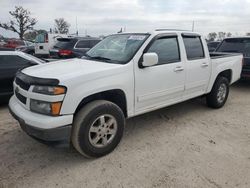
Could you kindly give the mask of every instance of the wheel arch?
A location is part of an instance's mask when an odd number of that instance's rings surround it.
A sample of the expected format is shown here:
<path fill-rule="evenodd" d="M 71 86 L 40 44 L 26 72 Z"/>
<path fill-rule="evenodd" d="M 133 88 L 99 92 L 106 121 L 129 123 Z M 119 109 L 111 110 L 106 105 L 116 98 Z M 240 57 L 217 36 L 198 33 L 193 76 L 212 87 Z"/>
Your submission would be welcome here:
<path fill-rule="evenodd" d="M 216 82 L 217 78 L 222 76 L 228 79 L 229 83 L 233 82 L 232 81 L 233 75 L 233 71 L 230 69 L 224 69 L 226 70 L 219 71 L 217 75 L 217 76 L 214 77 L 212 76 L 213 79 L 211 81 L 208 88 L 207 93 L 211 92 L 211 91 L 213 87 Z"/>
<path fill-rule="evenodd" d="M 112 102 L 118 106 L 120 107 L 123 112 L 125 117 L 128 117 L 127 108 L 127 101 L 126 96 L 124 91 L 120 89 L 111 89 L 113 90 L 109 90 L 93 94 L 90 95 L 82 99 L 80 103 L 78 105 L 76 109 L 74 114 L 76 114 L 82 107 L 91 102 L 97 100 L 106 100 Z"/>
<path fill-rule="evenodd" d="M 233 74 L 231 69 L 226 69 L 228 70 L 225 70 L 219 73 L 215 80 L 219 77 L 221 76 L 227 78 L 229 82 L 230 83 L 231 83 Z"/>

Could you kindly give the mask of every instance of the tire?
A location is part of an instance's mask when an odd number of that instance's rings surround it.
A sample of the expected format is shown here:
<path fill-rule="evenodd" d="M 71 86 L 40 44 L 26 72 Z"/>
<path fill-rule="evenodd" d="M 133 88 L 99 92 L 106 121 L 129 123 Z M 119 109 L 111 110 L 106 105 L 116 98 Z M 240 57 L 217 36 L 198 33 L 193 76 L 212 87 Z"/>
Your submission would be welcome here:
<path fill-rule="evenodd" d="M 123 135 L 124 128 L 125 124 L 125 118 L 122 110 L 115 104 L 111 102 L 103 100 L 98 100 L 89 103 L 80 110 L 76 115 L 74 119 L 71 140 L 74 147 L 77 151 L 86 157 L 91 158 L 96 158 L 101 157 L 108 154 L 114 150 L 119 143 Z"/>
<path fill-rule="evenodd" d="M 215 109 L 219 109 L 219 108 L 223 107 L 227 100 L 229 92 L 229 82 L 227 78 L 223 77 L 218 77 L 215 82 L 213 87 L 210 93 L 206 96 L 207 106 Z"/>

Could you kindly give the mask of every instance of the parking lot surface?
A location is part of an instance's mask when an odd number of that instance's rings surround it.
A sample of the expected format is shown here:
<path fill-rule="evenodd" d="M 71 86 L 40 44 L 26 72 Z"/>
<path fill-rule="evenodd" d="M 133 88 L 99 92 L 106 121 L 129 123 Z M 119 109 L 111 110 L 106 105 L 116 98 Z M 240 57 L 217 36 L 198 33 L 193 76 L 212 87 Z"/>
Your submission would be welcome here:
<path fill-rule="evenodd" d="M 109 155 L 99 159 L 86 159 L 72 149 L 65 147 L 48 146 L 40 143 L 25 134 L 14 119 L 9 115 L 7 105 L 1 105 L 0 111 L 0 187 L 98 187 L 102 188 L 133 187 L 213 187 L 218 188 L 227 187 L 250 187 L 250 83 L 238 83 L 231 87 L 231 92 L 227 103 L 224 108 L 217 110 L 207 108 L 203 99 L 199 98 L 133 118 L 128 120 L 123 139 L 117 149 Z"/>

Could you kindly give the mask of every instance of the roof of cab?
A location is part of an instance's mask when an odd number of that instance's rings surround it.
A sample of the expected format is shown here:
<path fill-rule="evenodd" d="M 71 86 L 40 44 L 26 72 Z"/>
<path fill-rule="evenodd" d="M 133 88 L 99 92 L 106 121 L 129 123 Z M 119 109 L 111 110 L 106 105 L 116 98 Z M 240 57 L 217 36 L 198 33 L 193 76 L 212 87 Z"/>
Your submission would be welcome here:
<path fill-rule="evenodd" d="M 175 29 L 155 29 L 155 30 L 147 32 L 125 32 L 120 34 L 134 34 L 132 33 L 137 34 L 150 34 L 155 35 L 167 33 L 183 34 L 198 35 L 200 36 L 200 33 L 195 32 L 187 30 Z"/>

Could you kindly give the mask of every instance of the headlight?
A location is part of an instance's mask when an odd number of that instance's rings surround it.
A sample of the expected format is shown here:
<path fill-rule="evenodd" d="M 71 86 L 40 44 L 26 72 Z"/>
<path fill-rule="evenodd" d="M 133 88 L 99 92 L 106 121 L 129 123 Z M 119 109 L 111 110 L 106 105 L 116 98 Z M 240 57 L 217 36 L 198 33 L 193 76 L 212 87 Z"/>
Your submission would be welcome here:
<path fill-rule="evenodd" d="M 37 113 L 49 115 L 56 116 L 60 114 L 60 110 L 62 105 L 62 102 L 48 102 L 42 101 L 31 99 L 30 102 L 30 110 L 34 112 L 38 112 Z"/>
<path fill-rule="evenodd" d="M 56 87 L 52 86 L 34 86 L 33 91 L 33 92 L 42 94 L 51 95 L 58 95 L 65 94 L 66 92 L 66 88 L 62 86 L 54 86 Z"/>

